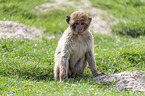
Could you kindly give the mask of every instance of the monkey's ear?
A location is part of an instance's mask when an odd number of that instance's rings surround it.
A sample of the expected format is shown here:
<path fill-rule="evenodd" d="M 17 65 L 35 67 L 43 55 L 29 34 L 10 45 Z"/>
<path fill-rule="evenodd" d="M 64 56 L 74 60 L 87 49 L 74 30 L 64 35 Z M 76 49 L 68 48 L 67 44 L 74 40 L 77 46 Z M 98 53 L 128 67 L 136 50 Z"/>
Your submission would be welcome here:
<path fill-rule="evenodd" d="M 66 16 L 66 21 L 69 25 L 70 17 L 70 16 Z"/>
<path fill-rule="evenodd" d="M 90 22 L 92 21 L 92 17 L 90 15 L 88 18 Z"/>

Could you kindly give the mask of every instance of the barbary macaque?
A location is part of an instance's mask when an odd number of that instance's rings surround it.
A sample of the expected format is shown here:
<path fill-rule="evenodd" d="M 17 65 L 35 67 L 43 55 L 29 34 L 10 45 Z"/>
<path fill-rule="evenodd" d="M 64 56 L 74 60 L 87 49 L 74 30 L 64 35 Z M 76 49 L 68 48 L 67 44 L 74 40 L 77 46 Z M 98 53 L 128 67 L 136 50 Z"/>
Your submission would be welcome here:
<path fill-rule="evenodd" d="M 83 73 L 87 67 L 88 63 L 89 65 L 93 76 L 97 76 L 101 74 L 105 74 L 103 72 L 101 73 L 97 70 L 96 65 L 94 51 L 94 40 L 92 34 L 89 30 L 89 26 L 92 20 L 92 17 L 87 15 L 85 12 L 81 11 L 78 11 L 74 12 L 69 16 L 66 17 L 66 21 L 68 25 L 68 27 L 64 32 L 60 40 L 59 41 L 57 48 L 55 52 L 55 61 L 54 72 L 54 76 L 55 80 L 66 81 L 67 81 L 69 77 L 71 77 L 73 78 L 82 76 Z"/>

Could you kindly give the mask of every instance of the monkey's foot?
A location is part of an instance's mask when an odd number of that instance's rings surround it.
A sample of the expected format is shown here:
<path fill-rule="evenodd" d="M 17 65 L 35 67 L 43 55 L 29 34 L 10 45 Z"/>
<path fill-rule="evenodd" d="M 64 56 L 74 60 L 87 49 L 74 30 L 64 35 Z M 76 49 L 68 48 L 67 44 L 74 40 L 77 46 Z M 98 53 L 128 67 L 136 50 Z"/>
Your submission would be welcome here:
<path fill-rule="evenodd" d="M 104 72 L 100 72 L 102 73 L 98 73 L 95 77 L 105 75 L 107 74 Z"/>

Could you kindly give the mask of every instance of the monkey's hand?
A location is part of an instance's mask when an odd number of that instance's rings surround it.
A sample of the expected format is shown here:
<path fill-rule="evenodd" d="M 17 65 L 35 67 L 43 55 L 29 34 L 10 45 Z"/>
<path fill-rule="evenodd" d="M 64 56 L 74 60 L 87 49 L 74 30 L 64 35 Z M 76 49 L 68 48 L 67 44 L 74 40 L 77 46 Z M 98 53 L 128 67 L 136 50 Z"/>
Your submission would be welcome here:
<path fill-rule="evenodd" d="M 96 73 L 95 77 L 105 75 L 107 74 L 104 72 L 99 73 L 101 72 L 97 72 L 97 75 Z"/>

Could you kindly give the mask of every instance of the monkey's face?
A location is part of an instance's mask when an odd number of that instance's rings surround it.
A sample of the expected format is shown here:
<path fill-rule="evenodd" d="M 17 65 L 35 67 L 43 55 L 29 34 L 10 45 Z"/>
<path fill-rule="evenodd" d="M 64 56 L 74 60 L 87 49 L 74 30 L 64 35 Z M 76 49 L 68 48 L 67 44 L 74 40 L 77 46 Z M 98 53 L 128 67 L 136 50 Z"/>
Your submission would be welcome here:
<path fill-rule="evenodd" d="M 84 32 L 88 27 L 89 26 L 86 22 L 82 21 L 76 21 L 72 23 L 71 26 L 72 30 L 76 33 L 80 34 Z"/>
<path fill-rule="evenodd" d="M 92 19 L 91 17 L 90 17 L 85 13 L 81 11 L 78 11 L 73 13 L 72 12 L 71 16 L 67 16 L 66 19 L 66 20 L 72 31 L 76 33 L 77 34 L 81 34 L 85 32 L 88 28 Z"/>

